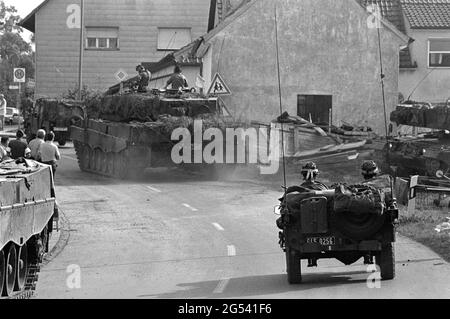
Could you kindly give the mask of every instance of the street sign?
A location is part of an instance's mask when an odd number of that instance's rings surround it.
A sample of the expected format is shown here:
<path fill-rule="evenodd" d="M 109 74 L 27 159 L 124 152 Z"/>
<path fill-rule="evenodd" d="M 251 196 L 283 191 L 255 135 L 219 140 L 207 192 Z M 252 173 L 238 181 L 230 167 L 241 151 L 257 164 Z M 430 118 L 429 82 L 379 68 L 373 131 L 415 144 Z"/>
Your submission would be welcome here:
<path fill-rule="evenodd" d="M 25 83 L 26 81 L 26 72 L 24 68 L 14 68 L 14 82 L 19 83 Z"/>
<path fill-rule="evenodd" d="M 231 95 L 231 91 L 225 83 L 219 73 L 216 73 L 207 94 L 210 95 Z"/>
<path fill-rule="evenodd" d="M 18 90 L 19 88 L 19 86 L 15 85 L 10 85 L 9 88 L 9 90 Z"/>

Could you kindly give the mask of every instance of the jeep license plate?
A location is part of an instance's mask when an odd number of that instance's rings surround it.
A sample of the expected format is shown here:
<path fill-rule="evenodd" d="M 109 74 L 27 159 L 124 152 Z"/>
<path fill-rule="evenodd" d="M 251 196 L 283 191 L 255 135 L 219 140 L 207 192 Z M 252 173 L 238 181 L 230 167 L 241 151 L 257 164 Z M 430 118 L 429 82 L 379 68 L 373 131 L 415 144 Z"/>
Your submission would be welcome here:
<path fill-rule="evenodd" d="M 53 130 L 56 132 L 67 132 L 68 130 L 68 128 L 55 127 Z"/>
<path fill-rule="evenodd" d="M 309 237 L 311 238 L 307 238 L 307 243 L 310 244 L 319 244 L 325 246 L 336 245 L 336 238 L 334 237 Z"/>

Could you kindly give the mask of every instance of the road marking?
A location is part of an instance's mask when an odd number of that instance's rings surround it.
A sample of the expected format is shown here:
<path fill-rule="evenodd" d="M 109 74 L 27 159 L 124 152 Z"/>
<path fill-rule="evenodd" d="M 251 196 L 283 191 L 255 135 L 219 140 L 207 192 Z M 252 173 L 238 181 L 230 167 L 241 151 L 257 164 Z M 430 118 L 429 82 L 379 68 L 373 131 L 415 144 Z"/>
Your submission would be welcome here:
<path fill-rule="evenodd" d="M 225 279 L 220 280 L 217 286 L 214 290 L 213 293 L 216 294 L 222 294 L 226 288 L 229 283 L 230 279 L 229 278 L 225 278 Z"/>
<path fill-rule="evenodd" d="M 184 203 L 183 206 L 195 212 L 196 212 L 198 211 L 199 210 L 193 207 L 188 204 Z"/>
<path fill-rule="evenodd" d="M 224 231 L 224 229 L 220 224 L 216 223 L 212 223 L 215 228 L 220 231 Z"/>
<path fill-rule="evenodd" d="M 228 256 L 236 256 L 236 249 L 234 245 L 228 245 L 227 248 L 228 252 Z"/>
<path fill-rule="evenodd" d="M 68 156 L 63 155 L 60 157 L 67 159 L 78 162 L 78 159 Z"/>
<path fill-rule="evenodd" d="M 150 186 L 146 186 L 148 189 L 152 191 L 157 193 L 161 193 L 162 191 L 156 188 Z"/>

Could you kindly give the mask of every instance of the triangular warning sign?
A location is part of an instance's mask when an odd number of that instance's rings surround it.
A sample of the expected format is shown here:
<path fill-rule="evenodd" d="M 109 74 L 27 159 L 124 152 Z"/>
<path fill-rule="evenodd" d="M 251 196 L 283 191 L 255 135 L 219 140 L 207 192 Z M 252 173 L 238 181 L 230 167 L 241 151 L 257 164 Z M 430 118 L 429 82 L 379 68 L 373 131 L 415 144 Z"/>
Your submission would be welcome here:
<path fill-rule="evenodd" d="M 210 95 L 230 95 L 231 91 L 225 83 L 220 74 L 216 73 L 207 94 Z"/>

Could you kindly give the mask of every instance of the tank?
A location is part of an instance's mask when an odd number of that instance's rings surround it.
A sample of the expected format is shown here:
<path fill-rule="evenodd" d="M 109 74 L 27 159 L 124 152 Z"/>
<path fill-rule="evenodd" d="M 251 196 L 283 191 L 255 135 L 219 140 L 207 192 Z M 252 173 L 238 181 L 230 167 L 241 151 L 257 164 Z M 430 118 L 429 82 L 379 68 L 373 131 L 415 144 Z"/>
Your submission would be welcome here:
<path fill-rule="evenodd" d="M 35 103 L 28 103 L 24 104 L 24 121 L 25 133 L 28 140 L 32 139 L 37 130 L 43 128 L 48 132 L 51 131 L 55 133 L 55 141 L 57 141 L 59 145 L 64 146 L 70 138 L 70 127 L 77 124 L 79 125 L 85 117 L 84 110 L 81 102 L 73 100 L 45 99 L 37 99 Z"/>
<path fill-rule="evenodd" d="M 446 104 L 441 104 L 419 103 L 413 102 L 410 104 L 404 104 L 398 105 L 396 110 L 391 113 L 391 121 L 397 124 L 430 129 L 427 133 L 419 134 L 415 136 L 402 136 L 394 138 L 384 149 L 385 157 L 390 166 L 395 168 L 396 174 L 400 176 L 420 175 L 434 177 L 443 174 L 448 176 L 450 172 L 450 135 L 448 131 L 450 127 L 450 107 Z"/>
<path fill-rule="evenodd" d="M 177 128 L 187 128 L 193 137 L 194 120 L 203 120 L 203 130 L 210 127 L 216 127 L 224 130 L 228 127 L 236 127 L 240 125 L 224 115 L 217 98 L 208 98 L 200 94 L 187 92 L 157 91 L 143 94 L 138 93 L 107 95 L 87 103 L 86 107 L 87 115 L 82 126 L 71 126 L 71 134 L 81 170 L 115 178 L 126 179 L 139 177 L 146 168 L 176 167 L 171 158 L 172 149 L 175 144 L 171 139 L 172 132 Z M 216 172 L 217 166 L 213 165 L 194 164 L 188 165 L 183 164 L 184 168 L 201 169 L 211 172 Z M 194 146 L 191 144 L 191 151 L 194 152 Z"/>
<path fill-rule="evenodd" d="M 25 298 L 31 296 L 35 288 L 39 266 L 49 249 L 49 238 L 53 230 L 53 223 L 58 219 L 58 211 L 56 203 L 51 167 L 34 161 L 28 160 L 20 162 L 9 160 L 0 164 L 0 191 L 1 195 L 0 214 L 0 293 L 3 298 Z"/>

